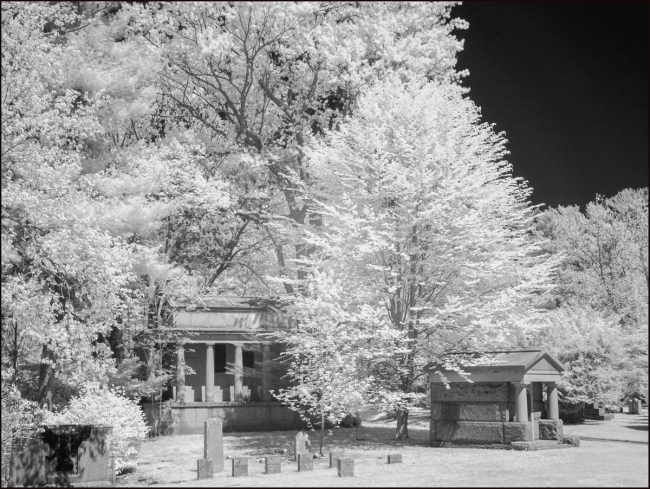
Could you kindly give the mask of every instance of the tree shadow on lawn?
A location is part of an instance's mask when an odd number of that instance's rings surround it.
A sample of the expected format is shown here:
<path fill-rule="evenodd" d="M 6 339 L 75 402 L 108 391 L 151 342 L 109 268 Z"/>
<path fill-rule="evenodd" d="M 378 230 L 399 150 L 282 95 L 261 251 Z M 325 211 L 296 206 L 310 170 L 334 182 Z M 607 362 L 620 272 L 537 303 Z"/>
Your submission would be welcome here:
<path fill-rule="evenodd" d="M 356 428 L 336 428 L 332 430 L 332 436 L 326 436 L 323 448 L 323 452 L 354 450 L 367 451 L 386 450 L 408 446 L 421 446 L 429 444 L 429 434 L 428 429 L 410 430 L 409 439 L 395 440 L 395 427 L 372 425 L 370 426 L 363 426 L 358 429 L 358 440 Z M 276 431 L 274 432 L 238 432 L 229 433 L 224 439 L 228 444 L 228 449 L 244 453 L 248 456 L 261 457 L 273 454 L 277 454 L 283 449 L 288 450 L 282 457 L 293 459 L 294 438 L 297 431 Z M 319 447 L 318 432 L 304 430 L 308 433 L 311 444 L 311 453 L 318 453 Z"/>

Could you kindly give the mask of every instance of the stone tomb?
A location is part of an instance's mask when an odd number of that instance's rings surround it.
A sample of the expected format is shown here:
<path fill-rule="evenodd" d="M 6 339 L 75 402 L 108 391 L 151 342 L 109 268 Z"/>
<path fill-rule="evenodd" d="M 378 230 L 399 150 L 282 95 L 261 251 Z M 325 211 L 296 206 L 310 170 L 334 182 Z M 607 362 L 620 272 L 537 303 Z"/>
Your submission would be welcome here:
<path fill-rule="evenodd" d="M 307 434 L 303 432 L 300 432 L 296 434 L 294 441 L 294 460 L 298 461 L 298 454 L 309 454 L 309 438 Z"/>
<path fill-rule="evenodd" d="M 246 457 L 236 457 L 232 459 L 232 477 L 243 477 L 248 476 L 248 463 L 249 459 Z"/>
<path fill-rule="evenodd" d="M 605 407 L 600 407 L 598 403 L 592 403 L 590 404 L 586 404 L 584 410 L 584 418 L 591 420 L 612 420 L 614 417 L 614 415 L 610 413 L 606 413 Z"/>
<path fill-rule="evenodd" d="M 400 454 L 389 454 L 387 457 L 387 463 L 389 464 L 402 463 L 402 455 Z"/>
<path fill-rule="evenodd" d="M 10 477 L 8 487 L 28 487 L 54 485 L 70 486 L 75 485 L 112 485 L 115 481 L 114 460 L 111 456 L 109 448 L 113 437 L 113 430 L 112 426 L 94 425 L 42 425 L 44 432 L 28 442 L 14 444 L 13 455 L 9 469 Z"/>
<path fill-rule="evenodd" d="M 354 477 L 354 458 L 339 458 L 337 461 L 337 473 L 338 477 Z"/>
<path fill-rule="evenodd" d="M 222 420 L 219 418 L 209 418 L 204 424 L 204 458 L 213 460 L 212 461 L 213 472 L 222 472 L 224 469 L 224 456 L 223 443 Z"/>
<path fill-rule="evenodd" d="M 329 452 L 329 468 L 333 468 L 337 467 L 337 460 L 341 458 L 342 458 L 342 452 L 338 451 L 334 451 L 336 452 Z"/>
<path fill-rule="evenodd" d="M 297 462 L 298 470 L 299 472 L 308 471 L 313 471 L 313 458 L 312 454 L 308 453 L 302 453 L 298 454 L 298 458 Z"/>
<path fill-rule="evenodd" d="M 275 455 L 273 456 L 269 456 L 265 457 L 265 474 L 277 474 L 281 473 L 281 455 Z"/>
<path fill-rule="evenodd" d="M 197 480 L 212 479 L 213 477 L 213 460 L 203 458 L 205 459 L 197 459 Z"/>
<path fill-rule="evenodd" d="M 529 347 L 506 351 L 477 353 L 476 358 L 482 356 L 485 362 L 471 367 L 463 367 L 470 375 L 471 383 L 457 373 L 435 364 L 429 367 L 431 403 L 430 446 L 471 446 L 479 448 L 535 449 L 535 444 L 549 445 L 547 440 L 553 441 L 558 445 L 562 443 L 563 425 L 559 418 L 557 384 L 565 367 L 544 347 Z M 447 378 L 449 385 L 445 385 L 437 372 L 441 373 Z M 543 396 L 546 388 L 546 403 Z"/>

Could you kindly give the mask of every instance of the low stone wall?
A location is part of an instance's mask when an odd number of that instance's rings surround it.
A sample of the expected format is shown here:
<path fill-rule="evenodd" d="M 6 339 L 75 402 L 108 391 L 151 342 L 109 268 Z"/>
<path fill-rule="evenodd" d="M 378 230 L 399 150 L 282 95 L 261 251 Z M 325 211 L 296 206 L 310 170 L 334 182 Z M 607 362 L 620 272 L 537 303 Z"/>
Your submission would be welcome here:
<path fill-rule="evenodd" d="M 14 448 L 11 466 L 11 476 L 10 487 L 34 487 L 50 485 L 84 486 L 93 485 L 110 485 L 115 483 L 114 462 L 109 453 L 112 436 L 112 426 L 91 426 L 90 437 L 80 443 L 77 454 L 73 453 L 71 457 L 74 467 L 72 471 L 66 472 L 57 472 L 56 468 L 59 458 L 53 448 L 40 437 L 20 447 Z M 80 427 L 73 425 L 47 426 L 58 440 L 61 447 L 59 435 L 69 435 L 78 432 Z"/>
<path fill-rule="evenodd" d="M 161 434 L 168 435 L 202 434 L 204 429 L 204 423 L 209 418 L 218 417 L 222 419 L 224 432 L 245 431 L 263 431 L 304 429 L 306 425 L 299 415 L 279 402 L 216 402 L 214 403 L 190 403 L 183 406 L 172 407 L 170 415 L 164 418 Z M 158 404 L 144 403 L 143 407 L 147 418 L 148 426 L 152 425 L 154 417 L 152 413 L 153 409 L 158 409 Z"/>

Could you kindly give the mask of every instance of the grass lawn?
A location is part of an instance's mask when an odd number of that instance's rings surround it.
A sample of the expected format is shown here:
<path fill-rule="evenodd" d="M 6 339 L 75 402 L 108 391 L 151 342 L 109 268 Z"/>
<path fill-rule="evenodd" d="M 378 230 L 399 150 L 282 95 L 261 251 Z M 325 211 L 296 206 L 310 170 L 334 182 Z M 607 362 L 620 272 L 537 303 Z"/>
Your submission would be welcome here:
<path fill-rule="evenodd" d="M 203 435 L 188 435 L 147 440 L 142 445 L 136 472 L 118 478 L 117 485 L 172 487 L 192 486 L 203 487 L 221 486 L 240 487 L 260 486 L 264 487 L 335 486 L 341 487 L 383 486 L 387 487 L 410 486 L 635 486 L 648 487 L 648 445 L 605 441 L 582 441 L 581 447 L 529 452 L 498 450 L 432 448 L 428 446 L 428 419 L 423 417 L 410 422 L 410 440 L 397 442 L 393 440 L 395 422 L 365 422 L 358 434 L 355 428 L 338 428 L 326 442 L 326 450 L 342 450 L 345 456 L 355 458 L 355 478 L 337 478 L 336 469 L 329 469 L 327 459 L 314 459 L 314 472 L 297 472 L 296 463 L 291 461 L 294 432 L 249 432 L 224 434 L 224 452 L 226 456 L 249 456 L 249 477 L 235 478 L 230 476 L 230 461 L 226 459 L 226 471 L 214 475 L 214 480 L 196 481 L 196 460 L 203 457 Z M 282 474 L 264 475 L 263 457 L 283 449 L 289 450 L 282 460 Z M 388 465 L 385 460 L 388 453 L 402 453 L 403 464 Z M 311 433 L 312 451 L 317 451 L 317 438 Z"/>

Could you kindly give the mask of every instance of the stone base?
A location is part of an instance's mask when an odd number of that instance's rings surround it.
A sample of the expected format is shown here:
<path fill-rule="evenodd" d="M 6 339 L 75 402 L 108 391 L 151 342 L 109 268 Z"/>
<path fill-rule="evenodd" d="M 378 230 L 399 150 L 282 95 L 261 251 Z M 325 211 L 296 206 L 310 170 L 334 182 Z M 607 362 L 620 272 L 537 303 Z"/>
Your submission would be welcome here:
<path fill-rule="evenodd" d="M 440 441 L 435 441 L 430 444 L 431 447 L 446 448 L 461 448 L 482 449 L 505 450 L 512 450 L 516 448 L 511 444 L 496 443 L 488 444 L 466 443 L 455 442 Z"/>
<path fill-rule="evenodd" d="M 563 420 L 538 420 L 539 432 L 539 439 L 544 440 L 555 440 L 561 442 L 563 438 Z"/>
<path fill-rule="evenodd" d="M 534 440 L 536 441 L 520 442 L 513 442 L 512 445 L 514 450 L 531 451 L 545 450 L 552 449 L 556 449 L 569 448 L 572 446 L 567 444 L 563 444 L 557 441 L 553 440 Z"/>

